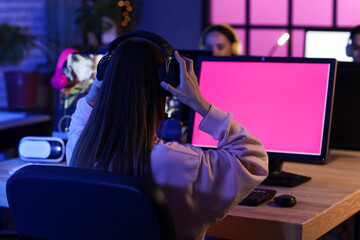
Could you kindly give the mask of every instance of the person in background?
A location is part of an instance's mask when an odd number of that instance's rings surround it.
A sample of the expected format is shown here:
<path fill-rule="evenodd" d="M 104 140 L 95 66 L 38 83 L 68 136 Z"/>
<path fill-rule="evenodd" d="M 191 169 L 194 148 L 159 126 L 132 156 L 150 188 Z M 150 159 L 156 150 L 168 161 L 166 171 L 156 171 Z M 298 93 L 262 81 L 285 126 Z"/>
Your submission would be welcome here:
<path fill-rule="evenodd" d="M 350 35 L 347 46 L 346 47 L 346 52 L 347 56 L 352 57 L 354 62 L 360 62 L 360 25 L 352 29 Z"/>
<path fill-rule="evenodd" d="M 175 57 L 180 66 L 180 85 L 176 87 L 160 81 L 158 74 L 158 64 L 166 59 L 158 46 L 149 41 L 134 37 L 121 42 L 112 56 L 107 68 L 103 81 L 95 80 L 87 96 L 78 100 L 70 125 L 66 150 L 67 163 L 72 167 L 87 168 L 120 173 L 134 176 L 152 181 L 163 191 L 173 216 L 177 239 L 203 239 L 206 231 L 211 225 L 222 218 L 266 178 L 268 171 L 268 157 L 262 144 L 241 125 L 233 120 L 233 115 L 222 111 L 205 100 L 200 92 L 192 61 L 182 58 L 175 50 Z M 198 127 L 218 140 L 218 149 L 204 150 L 189 144 L 181 144 L 177 142 L 165 142 L 157 138 L 158 128 L 164 119 L 165 94 L 164 89 L 174 95 L 183 103 L 189 106 L 204 118 Z"/>
<path fill-rule="evenodd" d="M 210 25 L 203 30 L 200 40 L 200 48 L 205 49 L 212 50 L 214 56 L 236 56 L 241 55 L 242 51 L 242 45 L 238 38 L 236 33 L 232 27 L 226 24 L 216 24 L 214 25 Z"/>

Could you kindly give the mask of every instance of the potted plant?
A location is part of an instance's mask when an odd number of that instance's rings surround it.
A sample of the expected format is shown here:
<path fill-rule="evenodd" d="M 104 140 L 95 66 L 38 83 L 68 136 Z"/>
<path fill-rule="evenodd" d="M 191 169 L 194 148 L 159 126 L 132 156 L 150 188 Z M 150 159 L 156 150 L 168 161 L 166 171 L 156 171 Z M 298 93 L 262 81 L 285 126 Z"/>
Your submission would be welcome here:
<path fill-rule="evenodd" d="M 37 88 L 39 79 L 38 66 L 34 66 L 34 70 L 28 72 L 18 71 L 21 69 L 17 66 L 21 61 L 29 55 L 32 49 L 37 48 L 42 51 L 49 60 L 50 58 L 48 48 L 45 46 L 46 38 L 29 34 L 27 27 L 12 26 L 6 23 L 4 24 L 0 24 L 0 68 L 3 69 L 5 79 L 8 98 L 8 107 L 11 109 L 31 109 L 36 107 L 37 99 Z"/>

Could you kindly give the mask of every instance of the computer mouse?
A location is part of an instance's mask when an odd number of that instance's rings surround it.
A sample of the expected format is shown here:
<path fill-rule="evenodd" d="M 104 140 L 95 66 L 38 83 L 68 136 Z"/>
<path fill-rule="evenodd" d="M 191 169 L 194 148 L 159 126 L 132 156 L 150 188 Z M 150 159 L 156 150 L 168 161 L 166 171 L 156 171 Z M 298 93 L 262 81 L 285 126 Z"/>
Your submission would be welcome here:
<path fill-rule="evenodd" d="M 283 207 L 291 207 L 295 205 L 296 203 L 296 198 L 294 196 L 286 194 L 282 195 L 281 195 L 274 198 L 275 203 L 280 206 Z"/>

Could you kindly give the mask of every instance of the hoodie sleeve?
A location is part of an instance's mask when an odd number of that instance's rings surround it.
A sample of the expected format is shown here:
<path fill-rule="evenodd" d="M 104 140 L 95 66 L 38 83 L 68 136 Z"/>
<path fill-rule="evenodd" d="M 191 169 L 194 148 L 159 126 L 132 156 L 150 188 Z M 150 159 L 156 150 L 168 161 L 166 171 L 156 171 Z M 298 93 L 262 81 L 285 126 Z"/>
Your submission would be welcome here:
<path fill-rule="evenodd" d="M 66 146 L 66 158 L 67 166 L 68 164 L 69 166 L 73 151 L 78 140 L 85 126 L 92 111 L 92 107 L 86 102 L 85 97 L 83 97 L 78 100 L 75 111 L 71 118 L 68 135 L 68 140 Z"/>

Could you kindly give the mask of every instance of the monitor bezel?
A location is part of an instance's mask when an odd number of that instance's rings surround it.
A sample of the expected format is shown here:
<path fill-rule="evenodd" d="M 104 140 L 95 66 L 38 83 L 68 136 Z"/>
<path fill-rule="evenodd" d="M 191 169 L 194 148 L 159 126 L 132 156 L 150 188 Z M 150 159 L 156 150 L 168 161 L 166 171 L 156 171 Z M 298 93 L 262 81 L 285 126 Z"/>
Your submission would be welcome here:
<path fill-rule="evenodd" d="M 328 159 L 330 136 L 331 123 L 332 111 L 334 95 L 334 89 L 336 78 L 337 59 L 327 58 L 300 58 L 278 57 L 255 57 L 241 56 L 231 57 L 209 56 L 202 56 L 197 59 L 195 72 L 199 82 L 200 76 L 201 63 L 204 61 L 229 61 L 252 62 L 290 62 L 299 63 L 328 63 L 330 67 L 329 70 L 328 88 L 326 102 L 325 117 L 323 137 L 320 154 L 318 155 L 301 154 L 293 153 L 273 152 L 267 151 L 269 158 L 278 159 L 286 161 L 291 161 L 309 163 L 325 163 Z M 193 131 L 194 123 L 195 112 L 191 109 L 189 116 L 189 126 L 187 140 L 188 143 L 191 143 Z M 210 149 L 212 148 L 206 147 L 201 147 L 204 149 Z"/>

